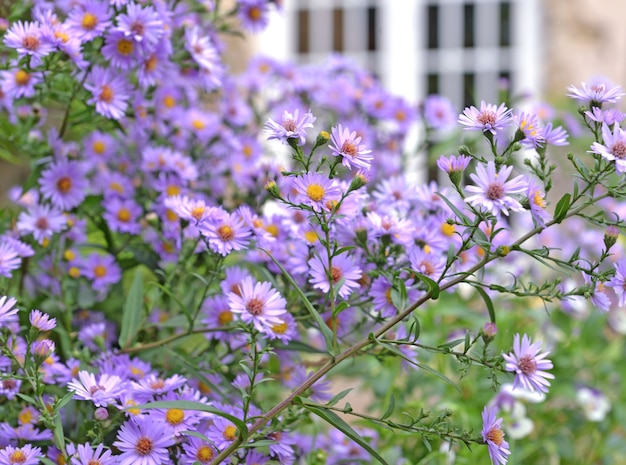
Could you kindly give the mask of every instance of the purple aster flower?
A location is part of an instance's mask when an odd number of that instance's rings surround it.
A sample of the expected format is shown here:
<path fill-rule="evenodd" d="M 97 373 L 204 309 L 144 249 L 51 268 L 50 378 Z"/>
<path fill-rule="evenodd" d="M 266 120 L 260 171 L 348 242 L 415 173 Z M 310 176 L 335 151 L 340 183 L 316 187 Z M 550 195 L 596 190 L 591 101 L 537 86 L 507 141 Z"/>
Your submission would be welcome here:
<path fill-rule="evenodd" d="M 136 45 L 132 39 L 130 38 L 122 31 L 115 30 L 109 32 L 106 37 L 105 44 L 101 50 L 102 55 L 114 66 L 122 69 L 127 70 L 137 65 L 140 54 Z"/>
<path fill-rule="evenodd" d="M 461 172 L 465 170 L 471 161 L 471 157 L 463 155 L 456 156 L 452 155 L 446 157 L 442 155 L 437 161 L 437 166 L 443 171 L 449 174 L 456 172 Z"/>
<path fill-rule="evenodd" d="M 259 32 L 266 28 L 269 22 L 269 12 L 267 0 L 240 0 L 238 4 L 238 8 L 237 17 L 241 20 L 242 26 L 245 30 L 250 31 L 254 33 Z"/>
<path fill-rule="evenodd" d="M 89 184 L 85 167 L 80 161 L 60 160 L 50 164 L 46 170 L 41 174 L 40 183 L 41 188 L 40 190 L 44 197 L 50 200 L 53 205 L 63 210 L 69 210 L 81 204 L 86 196 Z"/>
<path fill-rule="evenodd" d="M 41 72 L 28 72 L 19 68 L 15 68 L 4 71 L 0 71 L 1 89 L 6 98 L 10 99 L 29 98 L 34 96 L 36 92 L 35 85 L 41 83 L 43 79 Z"/>
<path fill-rule="evenodd" d="M 133 200 L 125 200 L 117 198 L 112 198 L 102 203 L 105 210 L 103 216 L 112 230 L 123 233 L 138 234 L 142 231 L 138 219 L 144 210 Z"/>
<path fill-rule="evenodd" d="M 14 306 L 17 302 L 15 298 L 4 296 L 0 298 L 0 327 L 5 326 L 9 324 L 17 321 L 17 317 L 18 309 Z"/>
<path fill-rule="evenodd" d="M 132 382 L 132 390 L 134 391 L 135 397 L 138 401 L 145 402 L 153 400 L 160 396 L 170 393 L 184 386 L 188 379 L 176 374 L 168 378 L 164 379 L 155 375 L 150 375 L 142 379 L 138 382 Z"/>
<path fill-rule="evenodd" d="M 104 444 L 99 444 L 95 450 L 91 446 L 87 441 L 87 443 L 78 445 L 76 449 L 76 454 L 71 457 L 71 465 L 117 465 L 117 457 L 113 456 L 111 450 L 104 450 Z"/>
<path fill-rule="evenodd" d="M 174 444 L 174 440 L 172 434 L 166 434 L 164 424 L 156 423 L 148 417 L 136 417 L 122 424 L 117 436 L 117 440 L 112 444 L 122 452 L 118 459 L 118 465 L 159 465 L 170 462 L 168 448 Z"/>
<path fill-rule="evenodd" d="M 230 308 L 233 313 L 241 314 L 241 320 L 247 323 L 253 323 L 255 328 L 259 331 L 266 332 L 266 328 L 275 324 L 280 324 L 284 321 L 278 317 L 286 313 L 286 301 L 272 286 L 270 282 L 256 282 L 250 277 L 246 277 L 241 282 L 238 293 L 232 292 L 228 295 Z"/>
<path fill-rule="evenodd" d="M 546 221 L 550 220 L 550 216 L 546 210 L 545 194 L 539 183 L 534 178 L 528 178 L 528 184 L 526 192 L 529 204 L 529 208 L 533 219 L 538 226 L 544 227 Z"/>
<path fill-rule="evenodd" d="M 12 271 L 19 268 L 21 265 L 21 258 L 16 250 L 6 241 L 2 241 L 0 244 L 0 276 L 3 276 L 9 278 L 12 276 Z"/>
<path fill-rule="evenodd" d="M 20 213 L 16 226 L 18 230 L 22 235 L 32 233 L 34 238 L 42 245 L 51 238 L 54 234 L 63 230 L 67 224 L 67 220 L 63 213 L 50 205 L 42 204 L 44 205 L 34 205 L 28 208 L 28 210 Z"/>
<path fill-rule="evenodd" d="M 423 107 L 423 113 L 426 124 L 432 128 L 442 130 L 449 130 L 455 127 L 457 119 L 457 115 L 450 100 L 445 97 L 438 95 L 430 95 L 424 100 Z"/>
<path fill-rule="evenodd" d="M 605 159 L 611 161 L 615 161 L 615 167 L 617 172 L 620 173 L 626 172 L 626 135 L 618 123 L 615 123 L 612 134 L 608 125 L 603 123 L 602 127 L 603 145 L 596 141 L 592 144 L 590 152 L 601 155 Z"/>
<path fill-rule="evenodd" d="M 203 465 L 210 463 L 217 454 L 216 450 L 212 445 L 205 441 L 194 436 L 189 436 L 187 442 L 183 444 L 184 456 L 187 460 L 187 465 L 192 465 L 197 462 Z"/>
<path fill-rule="evenodd" d="M 607 81 L 605 82 L 598 81 L 587 87 L 586 83 L 581 83 L 582 90 L 572 85 L 566 88 L 571 93 L 565 94 L 568 96 L 585 104 L 590 104 L 595 107 L 599 106 L 603 103 L 614 103 L 624 95 L 621 86 L 615 86 Z"/>
<path fill-rule="evenodd" d="M 117 29 L 122 32 L 127 37 L 133 40 L 137 46 L 141 47 L 143 55 L 152 52 L 164 33 L 164 24 L 159 15 L 153 6 L 141 6 L 136 3 L 132 2 L 127 5 L 126 13 L 117 17 Z"/>
<path fill-rule="evenodd" d="M 241 218 L 236 213 L 229 214 L 225 213 L 219 216 L 215 221 L 206 220 L 198 225 L 198 229 L 203 236 L 207 238 L 209 247 L 216 253 L 226 256 L 234 250 L 242 250 L 248 247 L 250 237 L 252 233 Z"/>
<path fill-rule="evenodd" d="M 480 110 L 473 106 L 465 108 L 464 112 L 459 117 L 458 122 L 465 126 L 464 130 L 480 130 L 484 132 L 488 131 L 495 136 L 498 130 L 500 131 L 511 124 L 511 116 L 512 110 L 508 109 L 503 103 L 498 107 L 493 104 L 487 104 L 481 100 Z"/>
<path fill-rule="evenodd" d="M 111 403 L 115 403 L 115 399 L 119 396 L 124 389 L 121 379 L 117 375 L 102 374 L 96 379 L 95 375 L 84 370 L 78 371 L 78 379 L 74 378 L 68 385 L 69 390 L 75 392 L 74 399 L 89 400 L 93 402 L 96 407 L 105 407 Z"/>
<path fill-rule="evenodd" d="M 348 128 L 343 128 L 340 123 L 337 127 L 333 127 L 331 133 L 331 141 L 332 145 L 328 145 L 334 156 L 342 157 L 340 162 L 350 170 L 353 166 L 366 171 L 370 169 L 373 158 L 370 154 L 372 150 L 366 150 L 364 145 L 359 145 L 361 141 L 361 137 L 357 135 L 356 131 L 350 132 Z"/>
<path fill-rule="evenodd" d="M 315 172 L 309 172 L 301 176 L 296 177 L 292 184 L 295 190 L 299 195 L 299 201 L 304 204 L 312 207 L 314 211 L 320 212 L 326 210 L 331 210 L 340 199 L 341 195 L 341 191 L 334 181 L 330 179 L 325 175 Z"/>
<path fill-rule="evenodd" d="M 114 257 L 110 255 L 104 255 L 97 253 L 93 253 L 87 257 L 81 267 L 82 274 L 89 279 L 93 280 L 92 286 L 95 291 L 104 291 L 107 287 L 120 281 L 121 277 L 121 270 Z"/>
<path fill-rule="evenodd" d="M 626 260 L 621 260 L 614 264 L 615 271 L 615 275 L 610 281 L 606 283 L 606 286 L 613 288 L 618 297 L 618 307 L 624 307 L 626 303 Z"/>
<path fill-rule="evenodd" d="M 43 33 L 43 31 L 39 23 L 35 22 L 28 22 L 16 21 L 6 33 L 3 40 L 6 46 L 17 50 L 19 59 L 25 56 L 32 56 L 31 66 L 37 66 L 41 61 L 41 57 L 45 56 L 54 51 L 54 46 Z"/>
<path fill-rule="evenodd" d="M 590 296 L 590 300 L 595 307 L 604 312 L 609 312 L 611 303 L 609 298 L 605 291 L 606 287 L 604 283 L 600 281 L 598 281 L 593 285 L 591 278 L 587 273 L 583 273 L 584 280 L 587 285 L 594 286 Z"/>
<path fill-rule="evenodd" d="M 30 312 L 29 320 L 32 326 L 36 328 L 40 331 L 49 331 L 53 329 L 56 325 L 56 318 L 50 318 L 50 316 L 38 310 L 35 309 Z"/>
<path fill-rule="evenodd" d="M 198 26 L 196 24 L 191 28 L 187 28 L 185 31 L 185 48 L 191 53 L 192 57 L 199 65 L 205 69 L 212 70 L 217 66 L 220 61 L 220 56 L 211 39 L 210 36 L 204 34 Z"/>
<path fill-rule="evenodd" d="M 82 42 L 90 41 L 99 36 L 111 25 L 111 13 L 108 2 L 96 1 L 89 1 L 87 2 L 82 2 L 71 10 L 68 16 L 66 23 L 72 33 Z"/>
<path fill-rule="evenodd" d="M 18 447 L 18 448 L 7 445 L 4 449 L 0 450 L 0 464 L 5 465 L 37 465 L 41 462 L 39 459 L 43 457 L 42 450 L 38 447 L 34 447 L 29 444 L 27 444 L 22 447 Z"/>
<path fill-rule="evenodd" d="M 508 459 L 507 456 L 510 455 L 509 444 L 504 438 L 504 433 L 501 428 L 502 418 L 496 418 L 497 412 L 498 411 L 496 407 L 489 407 L 485 406 L 482 414 L 483 424 L 482 435 L 483 439 L 487 445 L 492 464 L 497 465 L 502 465 L 506 464 Z"/>
<path fill-rule="evenodd" d="M 592 111 L 586 111 L 585 116 L 591 120 L 600 123 L 606 123 L 610 127 L 616 123 L 620 123 L 626 118 L 626 114 L 616 108 L 612 108 L 604 110 L 598 107 L 592 107 Z"/>
<path fill-rule="evenodd" d="M 231 445 L 234 440 L 238 437 L 238 431 L 235 425 L 225 418 L 216 416 L 214 417 L 212 422 L 205 434 L 208 439 L 212 441 L 215 446 L 221 451 Z"/>
<path fill-rule="evenodd" d="M 427 252 L 419 247 L 412 247 L 409 251 L 409 259 L 412 269 L 436 281 L 440 279 L 445 267 L 445 257 L 439 253 Z"/>
<path fill-rule="evenodd" d="M 560 126 L 553 128 L 553 124 L 550 122 L 543 127 L 541 136 L 547 144 L 557 146 L 562 146 L 569 145 L 569 142 L 567 141 L 568 133 Z"/>
<path fill-rule="evenodd" d="M 130 91 L 129 84 L 125 76 L 117 73 L 110 68 L 104 68 L 95 66 L 88 80 L 84 87 L 92 93 L 92 98 L 87 102 L 96 106 L 96 112 L 108 118 L 115 119 L 122 119 L 128 106 L 128 101 L 130 97 Z"/>
<path fill-rule="evenodd" d="M 525 334 L 520 342 L 519 333 L 514 336 L 513 352 L 508 354 L 501 354 L 506 362 L 505 369 L 516 373 L 513 385 L 515 387 L 520 386 L 529 391 L 548 392 L 547 386 L 551 383 L 546 379 L 554 379 L 554 375 L 543 370 L 554 368 L 552 362 L 544 358 L 550 353 L 548 352 L 539 353 L 541 346 L 541 341 L 532 343 L 529 337 Z"/>
<path fill-rule="evenodd" d="M 483 165 L 478 165 L 475 174 L 469 174 L 476 186 L 467 186 L 466 190 L 475 194 L 470 196 L 466 197 L 465 201 L 472 205 L 485 208 L 498 217 L 503 214 L 508 216 L 509 210 L 516 211 L 523 211 L 521 204 L 509 195 L 525 193 L 527 187 L 527 183 L 523 176 L 520 175 L 508 181 L 507 180 L 514 166 L 505 166 L 501 168 L 500 172 L 496 173 L 495 163 L 489 160 L 486 170 Z"/>
<path fill-rule="evenodd" d="M 266 122 L 265 127 L 271 134 L 266 138 L 269 140 L 275 139 L 281 141 L 284 145 L 290 139 L 299 139 L 298 145 L 304 145 L 306 141 L 306 129 L 313 128 L 313 124 L 317 118 L 312 115 L 310 110 L 300 118 L 299 115 L 299 109 L 295 109 L 293 114 L 285 110 L 282 117 L 282 123 L 278 123 L 271 119 Z"/>
<path fill-rule="evenodd" d="M 334 294 L 338 295 L 345 299 L 347 299 L 354 289 L 360 288 L 359 280 L 362 278 L 362 270 L 356 265 L 353 257 L 347 254 L 338 255 L 332 258 L 331 266 L 329 266 L 329 261 L 326 253 L 319 256 L 315 256 L 309 260 L 310 274 L 309 282 L 316 288 L 325 293 L 330 292 L 330 284 L 332 281 Z M 341 287 L 337 287 L 340 281 L 342 281 Z"/>
<path fill-rule="evenodd" d="M 275 318 L 281 321 L 279 323 L 275 323 L 266 328 L 265 333 L 270 339 L 270 340 L 279 339 L 285 344 L 286 344 L 297 336 L 297 325 L 296 321 L 292 315 L 288 313 L 285 313 Z"/>
<path fill-rule="evenodd" d="M 545 141 L 544 136 L 544 130 L 540 125 L 538 118 L 535 114 L 521 112 L 515 115 L 514 120 L 520 132 L 523 133 L 524 137 L 521 141 L 522 144 L 530 147 L 535 148 L 543 145 Z"/>

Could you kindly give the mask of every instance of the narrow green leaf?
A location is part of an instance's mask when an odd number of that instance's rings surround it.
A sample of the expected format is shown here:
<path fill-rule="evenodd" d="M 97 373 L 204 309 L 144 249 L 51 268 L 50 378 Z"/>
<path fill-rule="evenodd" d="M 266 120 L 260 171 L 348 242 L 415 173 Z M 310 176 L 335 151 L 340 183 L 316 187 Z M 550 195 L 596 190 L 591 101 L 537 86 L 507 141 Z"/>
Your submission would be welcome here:
<path fill-rule="evenodd" d="M 415 364 L 420 368 L 427 372 L 432 374 L 441 379 L 453 387 L 460 393 L 462 392 L 460 388 L 452 381 L 447 377 L 441 373 L 437 371 L 426 365 L 421 364 L 418 362 Z"/>
<path fill-rule="evenodd" d="M 440 290 L 439 286 L 435 281 L 423 274 L 415 272 L 415 276 L 426 285 L 429 292 L 432 300 L 437 300 L 439 296 Z"/>
<path fill-rule="evenodd" d="M 340 431 L 353 441 L 359 445 L 383 465 L 389 465 L 368 442 L 363 438 L 348 424 L 336 414 L 332 411 L 326 409 L 322 406 L 306 402 L 302 402 L 303 407 L 321 418 Z"/>
<path fill-rule="evenodd" d="M 332 406 L 336 404 L 342 399 L 350 392 L 354 389 L 353 388 L 349 388 L 342 391 L 330 399 L 326 404 L 328 406 Z"/>
<path fill-rule="evenodd" d="M 311 315 L 317 324 L 320 331 L 324 338 L 329 354 L 334 355 L 333 350 L 333 333 L 321 316 L 319 312 L 315 309 L 311 303 L 292 277 L 276 259 L 265 249 L 259 248 L 261 251 L 265 252 L 281 271 L 297 293 L 304 305 Z"/>
<path fill-rule="evenodd" d="M 326 353 L 314 347 L 299 341 L 291 340 L 288 344 L 280 348 L 284 350 L 291 350 L 308 353 L 316 353 L 314 354 Z"/>
<path fill-rule="evenodd" d="M 152 281 L 147 285 L 156 287 L 164 293 L 176 303 L 185 315 L 188 322 L 191 322 L 191 317 L 190 312 L 186 305 L 175 295 L 168 289 L 159 283 Z"/>
<path fill-rule="evenodd" d="M 484 301 L 486 305 L 487 309 L 489 313 L 490 321 L 495 324 L 496 322 L 496 318 L 494 306 L 492 301 L 488 294 L 479 286 L 474 286 L 474 288 L 482 298 Z"/>
<path fill-rule="evenodd" d="M 464 342 L 464 339 L 457 339 L 438 345 L 437 347 L 441 349 L 450 349 Z"/>
<path fill-rule="evenodd" d="M 385 420 L 386 419 L 392 415 L 395 408 L 395 398 L 393 394 L 391 394 L 389 404 L 384 414 L 382 415 L 381 420 Z"/>
<path fill-rule="evenodd" d="M 60 412 L 62 408 L 68 404 L 73 398 L 75 393 L 72 391 L 73 392 L 69 392 L 59 400 L 58 400 L 54 406 L 55 412 Z"/>
<path fill-rule="evenodd" d="M 462 222 L 464 225 L 468 225 L 472 224 L 472 222 L 468 216 L 463 213 L 448 199 L 443 195 L 437 191 L 436 195 L 440 197 L 455 214 Z"/>
<path fill-rule="evenodd" d="M 123 314 L 120 334 L 118 342 L 121 348 L 127 348 L 133 343 L 138 332 L 143 315 L 143 278 L 141 269 L 137 268 L 135 271 L 135 275 L 127 297 L 123 309 Z"/>
<path fill-rule="evenodd" d="M 192 410 L 206 412 L 214 414 L 224 418 L 234 424 L 237 428 L 243 444 L 247 443 L 247 441 L 249 434 L 247 427 L 244 421 L 234 416 L 219 410 L 211 406 L 199 402 L 182 400 L 178 400 L 174 401 L 157 401 L 146 404 L 132 406 L 132 408 L 145 409 L 169 409 L 174 408 L 184 410 Z"/>
<path fill-rule="evenodd" d="M 565 217 L 569 209 L 571 200 L 571 194 L 566 192 L 558 202 L 555 208 L 554 218 L 553 218 L 556 223 L 560 223 Z"/>
<path fill-rule="evenodd" d="M 61 451 L 65 451 L 65 440 L 63 428 L 61 420 L 61 415 L 57 414 L 55 418 L 54 425 L 54 439 L 57 446 Z"/>

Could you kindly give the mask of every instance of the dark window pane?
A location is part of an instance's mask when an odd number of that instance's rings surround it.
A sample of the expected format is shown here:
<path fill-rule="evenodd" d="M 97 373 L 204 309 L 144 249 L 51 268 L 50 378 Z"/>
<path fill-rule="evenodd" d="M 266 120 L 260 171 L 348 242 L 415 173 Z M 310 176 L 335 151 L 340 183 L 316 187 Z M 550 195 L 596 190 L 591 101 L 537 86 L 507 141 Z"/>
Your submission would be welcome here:
<path fill-rule="evenodd" d="M 367 11 L 368 37 L 368 51 L 375 51 L 377 48 L 377 9 L 374 7 L 369 7 Z"/>
<path fill-rule="evenodd" d="M 507 47 L 511 45 L 511 4 L 508 2 L 501 2 L 500 5 L 500 39 L 499 37 L 500 46 Z"/>
<path fill-rule="evenodd" d="M 427 95 L 440 93 L 439 92 L 439 76 L 436 74 L 428 74 L 427 77 Z"/>
<path fill-rule="evenodd" d="M 436 5 L 429 5 L 427 9 L 427 22 L 426 26 L 427 36 L 427 47 L 430 49 L 435 49 L 439 47 L 439 41 L 438 37 L 439 33 L 439 7 Z"/>
<path fill-rule="evenodd" d="M 475 75 L 472 73 L 465 73 L 463 76 L 463 83 L 464 107 L 470 106 L 474 104 L 475 84 Z"/>
<path fill-rule="evenodd" d="M 339 52 L 344 51 L 343 36 L 343 23 L 344 13 L 343 9 L 339 8 L 335 8 L 333 11 L 333 50 Z"/>
<path fill-rule="evenodd" d="M 475 47 L 475 18 L 474 14 L 475 10 L 474 4 L 464 4 L 464 47 Z"/>
<path fill-rule="evenodd" d="M 299 53 L 304 54 L 309 52 L 309 23 L 310 19 L 309 15 L 309 11 L 305 9 L 306 10 L 298 10 L 297 15 L 297 41 L 298 47 L 297 49 Z"/>

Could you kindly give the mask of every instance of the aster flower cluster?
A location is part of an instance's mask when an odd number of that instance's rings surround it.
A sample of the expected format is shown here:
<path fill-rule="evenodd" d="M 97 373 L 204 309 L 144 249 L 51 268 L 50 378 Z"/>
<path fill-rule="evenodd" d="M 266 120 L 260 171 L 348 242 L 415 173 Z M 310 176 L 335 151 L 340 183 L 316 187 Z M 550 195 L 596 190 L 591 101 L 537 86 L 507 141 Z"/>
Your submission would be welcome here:
<path fill-rule="evenodd" d="M 240 0 L 226 12 L 215 2 L 110 1 L 38 2 L 26 19 L 10 17 L 2 39 L 8 59 L 0 75 L 3 135 L 31 159 L 33 170 L 26 189 L 17 186 L 8 193 L 13 205 L 0 220 L 0 289 L 8 295 L 0 295 L 0 465 L 46 461 L 84 465 L 187 463 L 369 463 L 379 452 L 417 462 L 421 452 L 391 450 L 382 427 L 424 437 L 484 443 L 494 463 L 505 464 L 511 449 L 504 436 L 522 438 L 532 422 L 517 404 L 547 393 L 555 368 L 528 335 L 514 335 L 512 353 L 494 356 L 489 345 L 497 343 L 498 293 L 561 302 L 563 309 L 580 319 L 578 308 L 590 302 L 605 313 L 624 307 L 626 267 L 621 259 L 605 266 L 611 254 L 623 253 L 620 241 L 623 187 L 610 184 L 611 174 L 621 174 L 622 113 L 601 107 L 622 97 L 621 89 L 602 84 L 569 90 L 573 97 L 591 105 L 582 115 L 594 135 L 594 175 L 583 163 L 572 161 L 581 181 L 569 195 L 554 197 L 548 147 L 567 144 L 567 134 L 540 109 L 532 114 L 485 102 L 457 114 L 447 98 L 432 95 L 418 109 L 390 94 L 369 74 L 338 55 L 320 65 L 298 66 L 258 56 L 241 76 L 231 76 L 224 62 L 221 31 L 235 17 L 248 32 L 260 31 L 281 1 Z M 490 369 L 493 380 L 514 373 L 512 385 L 484 409 L 481 439 L 451 430 L 446 414 L 430 419 L 407 401 L 403 407 L 411 421 L 400 423 L 395 398 L 387 392 L 396 389 L 397 371 L 371 377 L 376 370 L 399 369 L 424 381 L 433 371 L 428 354 L 453 355 L 466 371 L 473 362 Z M 464 136 L 484 137 L 486 151 L 465 145 L 436 164 L 452 181 L 419 185 L 403 172 L 403 144 L 419 117 L 430 135 L 443 137 L 460 124 Z M 373 359 L 363 382 L 391 401 L 384 416 L 355 413 L 381 430 L 349 426 L 334 413 L 354 414 L 350 403 L 341 409 L 332 370 L 364 353 Z M 575 249 L 562 240 L 561 221 L 578 227 L 584 218 L 604 227 L 578 236 Z M 451 298 L 468 305 L 472 318 L 463 321 L 447 309 Z M 466 328 L 461 335 L 438 340 L 448 321 Z M 544 270 L 561 266 L 578 273 L 566 282 Z M 521 147 L 535 152 L 524 169 L 514 162 Z M 599 204 L 618 217 L 584 216 Z M 319 417 L 335 428 L 309 428 L 309 419 Z M 47 109 L 61 107 L 61 118 L 47 120 Z M 268 154 L 276 149 L 289 151 L 287 160 Z M 420 319 L 432 323 L 422 335 Z M 511 429 L 510 417 L 523 426 Z"/>

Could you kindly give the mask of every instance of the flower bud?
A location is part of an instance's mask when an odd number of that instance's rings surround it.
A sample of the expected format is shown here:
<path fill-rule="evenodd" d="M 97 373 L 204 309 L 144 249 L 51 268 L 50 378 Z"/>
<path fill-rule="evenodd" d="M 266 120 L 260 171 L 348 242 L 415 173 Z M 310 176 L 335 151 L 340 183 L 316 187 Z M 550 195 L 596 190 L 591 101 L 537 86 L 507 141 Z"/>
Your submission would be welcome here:
<path fill-rule="evenodd" d="M 100 407 L 95 410 L 94 415 L 95 418 L 100 421 L 104 421 L 104 420 L 108 419 L 109 415 L 107 409 L 103 407 Z"/>
<path fill-rule="evenodd" d="M 493 322 L 486 322 L 484 326 L 482 331 L 483 339 L 488 338 L 486 339 L 492 340 L 494 339 L 497 333 L 497 327 L 495 323 Z"/>
<path fill-rule="evenodd" d="M 358 172 L 352 180 L 347 192 L 351 192 L 359 189 L 367 184 L 368 180 L 368 178 L 362 172 Z"/>
<path fill-rule="evenodd" d="M 619 231 L 617 227 L 613 225 L 607 227 L 604 234 L 604 239 L 603 237 L 605 247 L 607 252 L 616 242 L 619 236 Z"/>
<path fill-rule="evenodd" d="M 280 190 L 274 180 L 268 180 L 264 187 L 267 192 L 274 198 L 280 199 L 281 197 Z"/>

